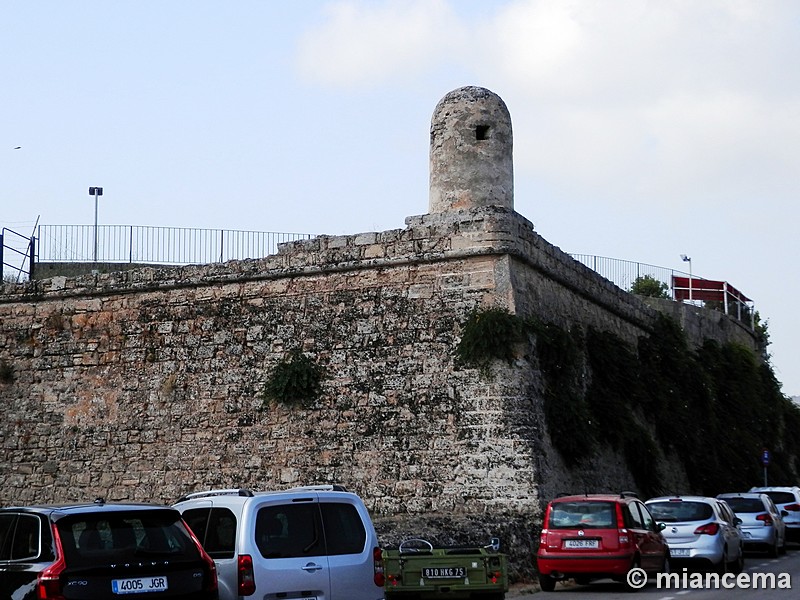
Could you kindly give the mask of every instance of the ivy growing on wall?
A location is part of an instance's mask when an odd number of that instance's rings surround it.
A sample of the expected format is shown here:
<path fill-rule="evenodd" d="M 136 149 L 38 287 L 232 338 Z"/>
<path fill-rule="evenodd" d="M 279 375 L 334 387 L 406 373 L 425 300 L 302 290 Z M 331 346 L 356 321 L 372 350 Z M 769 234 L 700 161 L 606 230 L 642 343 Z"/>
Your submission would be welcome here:
<path fill-rule="evenodd" d="M 525 340 L 525 322 L 517 316 L 502 308 L 490 308 L 471 312 L 464 326 L 461 339 L 456 348 L 456 364 L 477 367 L 484 370 L 493 359 L 502 360 L 513 363 L 515 357 L 514 350 L 515 345 Z"/>
<path fill-rule="evenodd" d="M 536 347 L 541 370 L 545 376 L 543 409 L 553 444 L 568 465 L 573 466 L 590 453 L 596 444 L 592 415 L 583 390 L 582 375 L 585 369 L 583 362 L 582 348 L 585 342 L 582 330 L 576 327 L 571 333 L 551 324 L 546 324 L 531 320 L 530 325 L 537 338 Z"/>
<path fill-rule="evenodd" d="M 493 358 L 513 362 L 513 347 L 531 335 L 544 381 L 543 411 L 552 443 L 569 467 L 579 465 L 601 445 L 608 445 L 620 451 L 642 494 L 673 493 L 677 491 L 663 489 L 662 478 L 655 466 L 659 455 L 681 462 L 694 492 L 707 494 L 746 489 L 764 480 L 759 458 L 763 446 L 771 450 L 773 459 L 769 469 L 770 484 L 796 484 L 800 462 L 800 410 L 783 395 L 770 365 L 745 346 L 708 341 L 698 350 L 691 348 L 683 331 L 671 318 L 661 315 L 651 335 L 641 337 L 636 347 L 611 333 L 590 329 L 585 333 L 578 327 L 569 332 L 552 323 L 525 320 L 498 309 L 473 313 L 464 327 L 464 337 L 457 350 L 457 359 L 469 365 L 485 368 Z"/>
<path fill-rule="evenodd" d="M 321 394 L 321 385 L 324 375 L 323 368 L 297 349 L 289 353 L 287 357 L 278 363 L 270 375 L 264 388 L 263 394 L 264 402 L 277 401 L 291 404 L 315 399 Z"/>

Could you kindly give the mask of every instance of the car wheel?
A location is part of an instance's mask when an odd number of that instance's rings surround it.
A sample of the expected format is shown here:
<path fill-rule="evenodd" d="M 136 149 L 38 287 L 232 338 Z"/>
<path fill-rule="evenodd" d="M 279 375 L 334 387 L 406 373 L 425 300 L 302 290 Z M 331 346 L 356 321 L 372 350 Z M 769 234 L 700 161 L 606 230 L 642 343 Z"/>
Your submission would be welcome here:
<path fill-rule="evenodd" d="M 777 535 L 776 537 L 773 544 L 770 548 L 768 552 L 768 556 L 771 558 L 777 558 L 779 554 L 780 550 L 778 543 Z"/>
<path fill-rule="evenodd" d="M 629 577 L 625 576 L 623 580 L 626 592 L 632 592 L 641 591 L 641 588 L 631 586 Z M 640 561 L 637 556 L 633 561 L 629 570 L 629 572 L 635 569 L 640 568 Z"/>
<path fill-rule="evenodd" d="M 663 573 L 668 574 L 672 571 L 670 571 L 670 567 L 669 554 L 666 554 L 663 561 L 661 571 Z"/>
<path fill-rule="evenodd" d="M 554 591 L 556 580 L 548 575 L 541 575 L 541 573 L 538 577 L 539 584 L 542 591 L 546 592 L 550 592 Z"/>
<path fill-rule="evenodd" d="M 737 558 L 729 567 L 729 571 L 734 574 L 738 574 L 742 572 L 744 567 L 744 555 L 741 547 L 739 550 L 739 554 Z"/>
<path fill-rule="evenodd" d="M 721 560 L 719 564 L 715 567 L 716 572 L 722 575 L 728 572 L 728 564 L 729 566 L 727 552 L 724 552 Z"/>

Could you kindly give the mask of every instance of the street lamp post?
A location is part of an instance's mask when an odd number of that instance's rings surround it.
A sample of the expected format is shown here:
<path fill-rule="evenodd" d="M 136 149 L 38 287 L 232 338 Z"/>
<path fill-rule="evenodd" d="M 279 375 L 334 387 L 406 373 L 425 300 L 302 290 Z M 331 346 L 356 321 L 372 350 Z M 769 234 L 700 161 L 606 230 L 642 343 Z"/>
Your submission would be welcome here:
<path fill-rule="evenodd" d="M 89 187 L 89 196 L 93 195 L 95 199 L 95 208 L 94 231 L 94 263 L 97 264 L 98 260 L 98 197 L 103 195 L 103 187 Z"/>
<path fill-rule="evenodd" d="M 692 258 L 682 253 L 681 258 L 682 260 L 689 263 L 689 298 L 690 304 L 693 300 L 692 290 L 693 284 L 692 286 L 693 281 L 692 272 Z"/>

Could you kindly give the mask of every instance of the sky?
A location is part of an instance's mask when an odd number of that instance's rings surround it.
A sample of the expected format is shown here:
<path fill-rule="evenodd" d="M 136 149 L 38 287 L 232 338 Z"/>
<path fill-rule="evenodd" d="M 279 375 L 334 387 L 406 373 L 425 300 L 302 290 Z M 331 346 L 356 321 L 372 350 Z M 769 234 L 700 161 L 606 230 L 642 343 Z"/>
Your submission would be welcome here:
<path fill-rule="evenodd" d="M 95 203 L 87 188 L 102 185 L 97 218 L 101 225 L 144 225 L 341 235 L 404 228 L 406 217 L 428 213 L 429 122 L 437 102 L 450 91 L 469 84 L 488 88 L 503 99 L 511 112 L 514 141 L 515 210 L 531 221 L 539 234 L 566 252 L 599 255 L 686 271 L 681 253 L 691 257 L 694 276 L 727 281 L 751 298 L 769 330 L 771 363 L 786 395 L 800 395 L 800 366 L 794 354 L 800 334 L 800 279 L 797 275 L 800 162 L 800 6 L 796 0 L 242 0 L 229 2 L 202 0 L 31 0 L 0 3 L 0 225 L 30 236 L 35 225 L 93 224 Z"/>

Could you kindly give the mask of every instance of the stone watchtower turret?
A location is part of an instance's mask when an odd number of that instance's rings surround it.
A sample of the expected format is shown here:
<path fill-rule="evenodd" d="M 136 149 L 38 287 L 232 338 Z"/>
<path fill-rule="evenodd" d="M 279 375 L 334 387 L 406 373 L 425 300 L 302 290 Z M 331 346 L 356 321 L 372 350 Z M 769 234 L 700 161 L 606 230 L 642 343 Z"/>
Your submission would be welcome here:
<path fill-rule="evenodd" d="M 490 206 L 496 206 L 513 210 L 513 145 L 510 113 L 500 97 L 487 89 L 474 86 L 466 86 L 452 91 L 443 97 L 435 108 L 431 121 L 430 154 L 430 180 L 429 213 L 436 213 Z"/>

